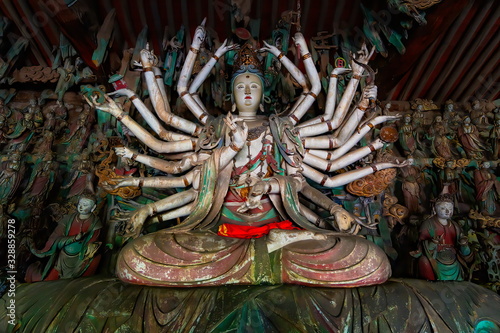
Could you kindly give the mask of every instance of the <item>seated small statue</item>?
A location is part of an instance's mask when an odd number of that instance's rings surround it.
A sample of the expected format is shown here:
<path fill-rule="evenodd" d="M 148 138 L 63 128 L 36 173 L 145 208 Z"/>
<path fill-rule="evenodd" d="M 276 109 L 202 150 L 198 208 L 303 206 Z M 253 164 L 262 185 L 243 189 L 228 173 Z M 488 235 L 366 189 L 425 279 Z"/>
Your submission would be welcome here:
<path fill-rule="evenodd" d="M 41 262 L 35 262 L 28 267 L 25 279 L 28 282 L 44 281 L 79 277 L 93 275 L 97 269 L 100 259 L 100 255 L 95 255 L 101 244 L 98 240 L 102 225 L 99 219 L 93 212 L 96 207 L 96 199 L 92 196 L 88 194 L 83 194 L 79 199 L 76 211 L 65 216 L 61 219 L 42 250 L 38 250 L 31 244 L 31 252 L 39 258 L 50 257 L 42 271 Z"/>
<path fill-rule="evenodd" d="M 418 258 L 418 265 L 419 277 L 429 280 L 452 280 L 459 281 L 464 280 L 467 264 L 472 262 L 474 255 L 469 246 L 467 237 L 463 235 L 462 231 L 459 225 L 451 219 L 454 207 L 453 198 L 450 194 L 441 194 L 437 199 L 435 205 L 435 214 L 423 222 L 420 228 L 419 235 L 419 249 L 411 252 L 412 256 Z"/>

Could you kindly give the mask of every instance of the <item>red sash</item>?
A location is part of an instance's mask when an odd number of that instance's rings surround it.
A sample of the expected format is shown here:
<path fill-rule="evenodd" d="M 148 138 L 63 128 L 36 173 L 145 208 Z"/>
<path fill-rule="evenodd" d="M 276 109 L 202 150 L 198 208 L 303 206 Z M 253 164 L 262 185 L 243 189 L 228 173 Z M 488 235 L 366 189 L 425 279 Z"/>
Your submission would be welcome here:
<path fill-rule="evenodd" d="M 271 229 L 298 230 L 302 229 L 294 226 L 290 220 L 286 220 L 281 222 L 275 222 L 271 223 L 261 226 L 257 227 L 253 226 L 245 226 L 233 224 L 225 223 L 219 226 L 218 233 L 219 236 L 229 237 L 236 238 L 259 238 L 269 233 Z"/>

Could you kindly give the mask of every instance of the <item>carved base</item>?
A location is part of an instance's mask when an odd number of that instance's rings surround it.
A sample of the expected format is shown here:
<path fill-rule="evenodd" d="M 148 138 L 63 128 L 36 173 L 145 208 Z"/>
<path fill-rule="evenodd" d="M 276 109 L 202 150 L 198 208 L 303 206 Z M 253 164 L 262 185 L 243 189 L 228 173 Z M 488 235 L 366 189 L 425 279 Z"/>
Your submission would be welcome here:
<path fill-rule="evenodd" d="M 319 331 L 380 332 L 497 332 L 500 328 L 500 296 L 480 286 L 466 282 L 429 282 L 421 280 L 391 280 L 380 286 L 352 288 L 315 288 L 299 286 L 230 286 L 195 288 L 158 288 L 124 284 L 115 278 L 92 277 L 69 280 L 62 280 L 21 285 L 17 290 L 16 298 L 17 332 L 187 332 L 315 332 Z M 0 332 L 14 332 L 14 327 L 8 325 L 6 308 L 11 300 L 5 295 L 0 301 Z"/>

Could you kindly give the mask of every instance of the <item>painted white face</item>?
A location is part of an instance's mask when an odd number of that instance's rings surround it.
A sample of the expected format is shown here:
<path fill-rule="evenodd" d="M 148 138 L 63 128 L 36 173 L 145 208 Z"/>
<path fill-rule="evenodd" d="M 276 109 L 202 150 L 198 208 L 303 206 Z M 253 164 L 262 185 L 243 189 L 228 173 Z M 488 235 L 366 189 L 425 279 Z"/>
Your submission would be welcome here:
<path fill-rule="evenodd" d="M 448 219 L 452 217 L 453 213 L 453 203 L 449 202 L 439 202 L 441 203 L 437 203 L 435 207 L 437 217 L 443 219 Z"/>
<path fill-rule="evenodd" d="M 81 198 L 78 203 L 77 210 L 79 214 L 87 215 L 91 213 L 95 207 L 95 202 L 94 204 L 93 200 L 86 198 Z"/>
<path fill-rule="evenodd" d="M 256 74 L 245 73 L 236 77 L 233 88 L 234 99 L 237 107 L 240 112 L 256 111 L 260 104 L 262 96 L 262 87 L 260 78 Z"/>

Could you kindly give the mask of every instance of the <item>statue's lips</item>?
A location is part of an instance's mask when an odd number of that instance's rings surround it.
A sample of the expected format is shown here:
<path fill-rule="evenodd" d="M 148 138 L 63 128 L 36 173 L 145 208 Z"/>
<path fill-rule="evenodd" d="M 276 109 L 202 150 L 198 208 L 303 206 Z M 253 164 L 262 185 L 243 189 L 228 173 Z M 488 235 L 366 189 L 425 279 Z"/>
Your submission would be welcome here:
<path fill-rule="evenodd" d="M 252 97 L 250 96 L 246 96 L 245 99 L 252 99 Z"/>

